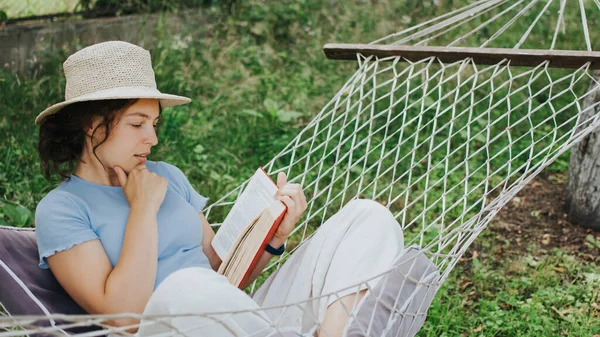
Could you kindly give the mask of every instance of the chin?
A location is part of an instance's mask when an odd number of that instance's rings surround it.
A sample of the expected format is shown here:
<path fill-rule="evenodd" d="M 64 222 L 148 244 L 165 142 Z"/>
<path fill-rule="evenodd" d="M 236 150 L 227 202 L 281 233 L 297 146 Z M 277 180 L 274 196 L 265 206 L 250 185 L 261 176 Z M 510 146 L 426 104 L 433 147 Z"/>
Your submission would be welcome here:
<path fill-rule="evenodd" d="M 147 160 L 146 158 L 141 159 L 143 158 L 134 157 L 133 159 L 121 164 L 117 164 L 115 165 L 121 167 L 128 173 L 132 170 L 137 166 L 142 163 L 146 164 Z"/>
<path fill-rule="evenodd" d="M 131 161 L 114 163 L 109 166 L 113 172 L 114 171 L 115 167 L 119 167 L 123 169 L 127 175 L 128 174 L 129 174 L 138 163 L 138 161 L 137 160 L 133 160 Z"/>

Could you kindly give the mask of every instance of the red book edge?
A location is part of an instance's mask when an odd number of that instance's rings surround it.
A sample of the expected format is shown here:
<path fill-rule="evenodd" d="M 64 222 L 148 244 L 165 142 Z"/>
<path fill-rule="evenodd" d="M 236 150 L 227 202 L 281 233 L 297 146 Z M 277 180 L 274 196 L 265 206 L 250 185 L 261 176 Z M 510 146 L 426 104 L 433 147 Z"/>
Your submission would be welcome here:
<path fill-rule="evenodd" d="M 239 284 L 235 286 L 241 289 L 240 286 L 243 285 L 253 270 L 256 266 L 260 257 L 265 250 L 266 247 L 273 237 L 275 233 L 287 211 L 287 206 L 284 205 L 285 207 L 283 211 L 275 220 L 272 226 L 260 246 L 258 251 L 255 255 L 250 265 Z M 275 186 L 277 186 L 263 168 L 259 167 L 265 174 L 273 182 Z"/>

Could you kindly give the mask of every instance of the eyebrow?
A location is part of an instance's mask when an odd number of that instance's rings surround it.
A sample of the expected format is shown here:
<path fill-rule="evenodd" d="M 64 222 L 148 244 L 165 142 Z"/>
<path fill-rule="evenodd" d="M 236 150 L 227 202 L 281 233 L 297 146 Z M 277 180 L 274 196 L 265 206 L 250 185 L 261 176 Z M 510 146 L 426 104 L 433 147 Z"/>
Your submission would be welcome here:
<path fill-rule="evenodd" d="M 129 114 L 128 113 L 127 117 L 132 116 L 137 116 L 142 117 L 146 119 L 150 119 L 150 115 L 149 117 L 147 114 L 140 112 L 133 112 Z M 160 118 L 160 115 L 155 118 L 155 120 L 156 120 Z"/>

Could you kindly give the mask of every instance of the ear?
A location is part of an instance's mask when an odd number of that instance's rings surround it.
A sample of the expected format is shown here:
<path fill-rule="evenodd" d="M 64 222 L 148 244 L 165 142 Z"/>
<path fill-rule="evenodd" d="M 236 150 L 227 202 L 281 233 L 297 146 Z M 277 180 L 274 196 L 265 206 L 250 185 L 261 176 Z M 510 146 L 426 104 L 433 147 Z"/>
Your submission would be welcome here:
<path fill-rule="evenodd" d="M 99 125 L 100 125 L 102 118 L 98 116 L 94 116 L 92 119 L 84 129 L 87 136 L 91 138 L 94 132 Z"/>

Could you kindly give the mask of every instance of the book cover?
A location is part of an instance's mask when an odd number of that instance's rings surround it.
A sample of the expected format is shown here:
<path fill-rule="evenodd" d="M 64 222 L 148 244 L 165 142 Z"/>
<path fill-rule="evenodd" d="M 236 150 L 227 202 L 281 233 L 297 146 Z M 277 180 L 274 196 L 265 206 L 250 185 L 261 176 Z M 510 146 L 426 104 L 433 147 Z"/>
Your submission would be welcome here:
<path fill-rule="evenodd" d="M 287 208 L 288 207 L 284 207 L 283 211 L 279 215 L 274 221 L 269 231 L 260 245 L 258 251 L 254 255 L 252 261 L 243 276 L 239 284 L 235 284 L 236 287 L 240 288 L 240 286 L 244 284 L 249 276 L 256 266 L 262 255 L 265 251 L 266 246 L 270 242 L 274 235 L 286 212 Z"/>
<path fill-rule="evenodd" d="M 250 180 L 246 188 L 235 203 L 212 242 L 213 246 L 223 261 L 218 272 L 227 277 L 230 282 L 238 288 L 245 283 L 258 263 L 267 245 L 272 239 L 287 210 L 287 206 L 282 202 L 275 199 L 274 194 L 278 190 L 277 186 L 264 170 L 260 167 Z M 245 221 L 241 227 L 239 221 Z"/>

